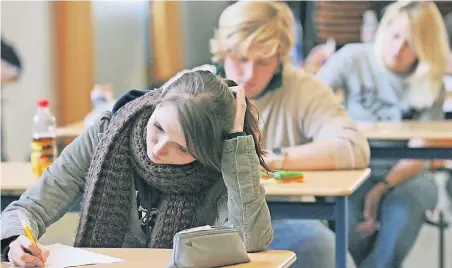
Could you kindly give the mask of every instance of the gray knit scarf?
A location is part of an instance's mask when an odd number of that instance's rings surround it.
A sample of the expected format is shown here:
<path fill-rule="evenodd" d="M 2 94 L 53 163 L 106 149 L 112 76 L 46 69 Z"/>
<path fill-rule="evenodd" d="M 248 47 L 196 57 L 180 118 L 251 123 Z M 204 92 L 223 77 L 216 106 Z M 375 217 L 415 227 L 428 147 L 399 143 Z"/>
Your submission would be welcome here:
<path fill-rule="evenodd" d="M 204 201 L 206 192 L 221 175 L 206 168 L 197 161 L 184 165 L 158 165 L 151 162 L 147 155 L 146 148 L 146 128 L 149 119 L 154 110 L 152 100 L 160 94 L 162 90 L 155 90 L 126 104 L 113 116 L 109 125 L 96 148 L 88 171 L 80 220 L 76 237 L 75 246 L 80 247 L 91 247 L 118 248 L 122 246 L 129 223 L 132 198 L 132 181 L 137 175 L 148 185 L 158 191 L 160 196 L 157 207 L 158 213 L 148 239 L 147 247 L 156 248 L 172 248 L 173 238 L 176 232 L 197 226 L 196 212 Z"/>

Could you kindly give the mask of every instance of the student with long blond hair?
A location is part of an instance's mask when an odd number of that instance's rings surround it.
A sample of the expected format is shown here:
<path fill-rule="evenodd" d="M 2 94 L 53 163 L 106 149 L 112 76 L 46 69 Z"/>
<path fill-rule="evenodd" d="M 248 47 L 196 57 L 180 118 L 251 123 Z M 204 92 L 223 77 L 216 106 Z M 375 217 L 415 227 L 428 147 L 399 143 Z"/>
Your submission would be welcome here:
<path fill-rule="evenodd" d="M 389 5 L 382 19 L 374 44 L 353 44 L 347 45 L 330 58 L 318 74 L 319 78 L 327 85 L 335 89 L 342 89 L 345 94 L 344 103 L 353 119 L 361 121 L 409 120 L 438 120 L 443 119 L 444 88 L 442 78 L 445 73 L 449 51 L 447 36 L 443 20 L 436 5 L 430 1 L 401 1 Z M 424 161 L 407 160 L 395 161 L 381 161 L 371 160 L 372 176 L 349 200 L 350 226 L 350 250 L 358 267 L 400 267 L 415 241 L 424 220 L 425 211 L 434 208 L 437 198 L 437 191 L 433 182 L 427 178 L 427 172 Z M 393 143 L 379 142 L 378 146 L 398 146 Z M 410 145 L 405 142 L 402 146 Z"/>
<path fill-rule="evenodd" d="M 286 3 L 274 1 L 238 1 L 225 9 L 219 19 L 219 24 L 211 41 L 211 49 L 214 64 L 203 65 L 194 69 L 206 69 L 214 73 L 232 80 L 244 88 L 246 95 L 259 110 L 261 115 L 260 128 L 262 135 L 261 143 L 265 150 L 273 153 L 264 158 L 266 162 L 272 169 L 305 170 L 357 169 L 368 167 L 369 149 L 366 139 L 358 130 L 354 122 L 336 100 L 332 91 L 313 76 L 306 74 L 290 64 L 289 55 L 294 43 L 293 16 Z M 289 249 L 297 253 L 297 260 L 293 267 L 306 267 L 327 268 L 334 267 L 334 234 L 319 221 L 296 220 L 273 221 L 274 239 L 269 248 L 276 249 Z M 142 91 L 132 91 L 118 101 L 126 102 L 143 93 Z M 278 220 L 277 211 L 271 211 L 273 220 Z M 347 268 L 355 266 L 350 256 Z"/>

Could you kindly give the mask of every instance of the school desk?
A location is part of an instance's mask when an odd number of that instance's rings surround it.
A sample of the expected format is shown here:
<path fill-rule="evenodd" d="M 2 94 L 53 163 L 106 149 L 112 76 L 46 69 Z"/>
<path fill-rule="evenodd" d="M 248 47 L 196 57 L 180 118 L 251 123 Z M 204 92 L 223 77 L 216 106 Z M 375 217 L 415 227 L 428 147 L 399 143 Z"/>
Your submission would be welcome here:
<path fill-rule="evenodd" d="M 335 256 L 336 268 L 346 268 L 346 259 L 348 248 L 348 197 L 370 176 L 370 169 L 365 169 L 361 170 L 345 170 L 323 171 L 310 171 L 304 172 L 304 181 L 299 183 L 285 183 L 277 184 L 268 180 L 261 180 L 266 192 L 266 197 L 274 217 L 304 219 L 322 219 L 335 221 L 336 242 L 336 254 Z M 335 202 L 324 202 L 320 201 L 310 202 L 304 202 L 303 197 L 310 197 L 308 196 L 325 197 L 333 197 Z"/>
<path fill-rule="evenodd" d="M 84 248 L 87 250 L 125 260 L 124 262 L 109 264 L 105 264 L 82 266 L 80 268 L 88 267 L 93 268 L 127 268 L 131 267 L 138 268 L 166 268 L 168 265 L 172 256 L 172 249 L 145 249 L 141 248 L 137 249 L 127 248 Z M 296 261 L 296 256 L 293 252 L 284 250 L 270 250 L 256 253 L 249 253 L 250 262 L 237 265 L 227 266 L 233 268 L 287 268 Z M 9 268 L 14 266 L 6 263 L 2 263 L 1 268 Z"/>
<path fill-rule="evenodd" d="M 364 134 L 370 142 L 375 141 L 407 141 L 413 139 L 421 139 L 438 141 L 438 143 L 445 143 L 452 140 L 452 121 L 448 120 L 439 120 L 437 121 L 385 121 L 374 123 L 358 123 L 358 127 Z M 395 147 L 381 147 L 371 146 L 371 157 L 374 159 L 424 159 L 428 160 L 439 159 L 452 159 L 452 147 L 439 145 L 434 147 Z"/>

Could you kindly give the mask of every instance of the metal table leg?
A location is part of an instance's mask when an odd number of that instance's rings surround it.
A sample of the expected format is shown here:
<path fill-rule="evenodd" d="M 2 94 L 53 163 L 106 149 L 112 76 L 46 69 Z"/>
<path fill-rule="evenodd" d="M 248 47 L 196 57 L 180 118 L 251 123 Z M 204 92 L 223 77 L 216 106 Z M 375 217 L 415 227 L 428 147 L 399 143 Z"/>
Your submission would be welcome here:
<path fill-rule="evenodd" d="M 348 244 L 348 208 L 347 206 L 348 200 L 347 196 L 336 197 L 335 216 L 336 226 L 336 247 L 335 264 L 336 268 L 346 268 L 347 264 L 346 265 L 347 260 Z"/>

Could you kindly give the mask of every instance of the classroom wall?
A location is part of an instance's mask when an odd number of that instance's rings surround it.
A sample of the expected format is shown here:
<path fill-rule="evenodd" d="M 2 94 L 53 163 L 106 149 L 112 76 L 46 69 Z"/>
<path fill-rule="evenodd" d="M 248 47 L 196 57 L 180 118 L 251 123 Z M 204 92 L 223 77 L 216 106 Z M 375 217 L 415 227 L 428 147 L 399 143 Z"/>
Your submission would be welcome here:
<path fill-rule="evenodd" d="M 53 83 L 53 78 L 52 37 L 50 29 L 52 23 L 50 6 L 52 2 L 44 1 L 30 1 L 26 2 L 20 1 L 9 2 L 1 1 L 1 31 L 3 36 L 12 42 L 20 55 L 22 60 L 23 72 L 17 84 L 7 86 L 2 89 L 2 104 L 4 135 L 6 154 L 9 160 L 22 161 L 28 159 L 31 137 L 31 126 L 32 118 L 35 112 L 35 104 L 37 99 L 42 98 L 49 98 L 51 104 L 51 108 L 55 106 L 55 93 Z"/>
<path fill-rule="evenodd" d="M 209 41 L 213 34 L 214 27 L 216 27 L 220 15 L 224 8 L 230 5 L 231 1 L 211 1 L 207 2 L 203 1 L 186 1 L 180 2 L 181 6 L 181 27 L 184 43 L 183 47 L 184 63 L 184 68 L 191 68 L 203 64 L 209 63 L 211 56 L 209 49 Z"/>
<path fill-rule="evenodd" d="M 118 96 L 129 89 L 146 87 L 148 79 L 146 73 L 147 61 L 147 49 L 150 50 L 148 27 L 149 3 L 145 1 L 93 1 L 93 14 L 95 41 L 96 83 L 113 83 L 115 96 Z M 230 1 L 180 1 L 181 20 L 183 67 L 189 68 L 209 62 L 211 57 L 209 49 L 209 41 L 213 34 L 213 30 L 223 9 L 230 4 Z"/>
<path fill-rule="evenodd" d="M 53 38 L 52 2 L 46 1 L 26 1 L 9 2 L 1 1 L 1 33 L 14 44 L 22 59 L 23 73 L 17 84 L 10 85 L 2 89 L 2 110 L 4 118 L 2 125 L 4 129 L 4 145 L 9 161 L 23 161 L 28 160 L 31 134 L 31 121 L 35 111 L 35 102 L 40 98 L 48 98 L 51 103 L 51 110 L 55 105 L 54 64 L 52 48 Z M 100 83 L 113 83 L 115 97 L 132 88 L 145 88 L 148 84 L 146 71 L 147 65 L 147 50 L 149 46 L 148 19 L 149 5 L 148 1 L 128 1 L 124 2 L 110 1 L 93 1 L 93 8 L 95 60 L 95 82 Z M 190 68 L 210 61 L 209 42 L 221 12 L 231 2 L 225 1 L 204 2 L 198 1 L 181 2 L 181 21 L 183 44 L 183 68 Z"/>
<path fill-rule="evenodd" d="M 147 49 L 149 42 L 148 25 L 149 3 L 146 1 L 92 1 L 93 12 L 95 59 L 95 81 L 98 83 L 112 83 L 115 97 L 117 97 L 132 88 L 144 88 L 148 85 L 147 70 Z"/>

